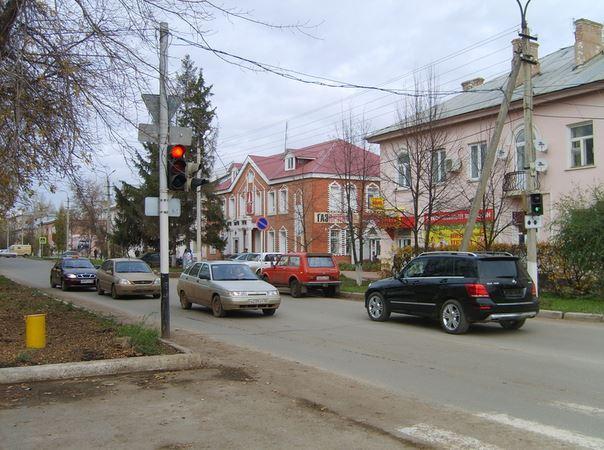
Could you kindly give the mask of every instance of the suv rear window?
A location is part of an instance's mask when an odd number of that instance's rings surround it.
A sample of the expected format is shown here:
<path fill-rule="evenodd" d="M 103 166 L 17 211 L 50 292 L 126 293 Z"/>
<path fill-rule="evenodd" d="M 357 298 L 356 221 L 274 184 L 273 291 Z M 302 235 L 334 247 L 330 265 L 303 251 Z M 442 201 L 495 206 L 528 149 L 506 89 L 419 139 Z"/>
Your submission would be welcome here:
<path fill-rule="evenodd" d="M 309 256 L 307 259 L 309 267 L 313 268 L 334 267 L 334 263 L 331 257 L 327 256 Z"/>
<path fill-rule="evenodd" d="M 517 259 L 483 259 L 478 261 L 478 268 L 480 277 L 485 279 L 502 278 L 518 278 L 521 274 L 518 268 Z"/>

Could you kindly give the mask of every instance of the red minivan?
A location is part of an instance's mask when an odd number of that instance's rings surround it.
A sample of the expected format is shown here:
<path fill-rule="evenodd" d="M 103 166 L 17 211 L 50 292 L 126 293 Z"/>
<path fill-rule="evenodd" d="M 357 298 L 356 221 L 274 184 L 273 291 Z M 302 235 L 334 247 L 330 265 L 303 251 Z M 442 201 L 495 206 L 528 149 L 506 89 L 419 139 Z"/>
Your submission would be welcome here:
<path fill-rule="evenodd" d="M 281 255 L 270 267 L 263 268 L 261 272 L 263 279 L 277 287 L 289 287 L 292 297 L 298 297 L 312 290 L 322 290 L 325 296 L 337 296 L 340 291 L 340 272 L 332 255 L 328 253 L 289 253 Z"/>

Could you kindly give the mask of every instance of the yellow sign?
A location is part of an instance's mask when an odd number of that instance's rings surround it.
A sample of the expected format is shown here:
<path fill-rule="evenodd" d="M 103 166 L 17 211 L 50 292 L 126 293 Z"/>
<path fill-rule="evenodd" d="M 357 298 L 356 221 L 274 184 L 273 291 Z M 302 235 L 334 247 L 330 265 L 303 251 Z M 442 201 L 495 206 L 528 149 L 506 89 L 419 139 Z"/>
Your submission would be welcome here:
<path fill-rule="evenodd" d="M 369 199 L 369 203 L 370 209 L 384 209 L 384 198 L 380 197 L 372 197 Z"/>
<path fill-rule="evenodd" d="M 433 247 L 437 248 L 441 246 L 459 247 L 462 243 L 465 226 L 457 225 L 453 225 L 451 226 L 432 226 L 430 230 L 430 242 Z M 483 241 L 482 230 L 480 225 L 476 225 L 473 231 L 471 241 L 475 243 Z"/>
<path fill-rule="evenodd" d="M 39 243 L 40 245 L 44 245 L 47 244 L 47 240 L 46 236 L 40 236 L 39 239 Z"/>

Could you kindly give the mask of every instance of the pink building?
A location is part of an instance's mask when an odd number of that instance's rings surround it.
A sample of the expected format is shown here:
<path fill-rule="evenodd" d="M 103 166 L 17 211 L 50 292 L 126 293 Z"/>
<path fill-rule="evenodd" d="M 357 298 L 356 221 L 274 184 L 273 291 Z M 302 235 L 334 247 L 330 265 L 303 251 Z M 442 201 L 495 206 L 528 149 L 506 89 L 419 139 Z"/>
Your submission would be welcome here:
<path fill-rule="evenodd" d="M 430 148 L 432 165 L 429 173 L 442 195 L 429 214 L 425 214 L 426 198 L 419 197 L 420 216 L 410 217 L 413 210 L 410 186 L 418 175 L 413 166 L 413 155 L 408 146 L 411 127 L 399 123 L 376 132 L 368 137 L 369 142 L 380 144 L 381 162 L 381 190 L 385 199 L 387 220 L 382 233 L 382 258 L 389 258 L 396 247 L 411 244 L 411 230 L 418 219 L 434 224 L 430 240 L 435 244 L 459 244 L 466 213 L 469 209 L 482 168 L 482 161 L 502 99 L 502 88 L 508 75 L 486 82 L 481 77 L 461 84 L 464 92 L 439 105 L 439 115 L 433 122 L 431 132 L 441 137 L 442 145 Z M 575 44 L 538 58 L 538 44 L 532 44 L 531 54 L 539 61 L 533 68 L 534 106 L 534 131 L 538 172 L 538 189 L 543 194 L 544 212 L 544 227 L 538 230 L 538 240 L 547 240 L 551 233 L 551 225 L 556 216 L 556 205 L 562 197 L 604 182 L 604 63 L 602 25 L 585 19 L 575 20 Z M 525 189 L 528 163 L 525 159 L 522 103 L 523 81 L 520 75 L 498 150 L 491 185 L 494 202 L 486 205 L 483 220 L 489 222 L 497 221 L 496 228 L 502 230 L 494 241 L 513 243 L 524 242 Z"/>

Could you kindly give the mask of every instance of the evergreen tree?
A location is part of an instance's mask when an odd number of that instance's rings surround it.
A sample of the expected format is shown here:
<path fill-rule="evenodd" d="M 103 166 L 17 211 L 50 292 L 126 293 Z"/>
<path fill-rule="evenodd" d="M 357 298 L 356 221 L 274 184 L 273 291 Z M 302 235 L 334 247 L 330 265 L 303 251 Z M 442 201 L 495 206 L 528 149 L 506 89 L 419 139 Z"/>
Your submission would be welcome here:
<path fill-rule="evenodd" d="M 67 249 L 67 213 L 64 207 L 61 206 L 57 214 L 54 225 L 55 231 L 52 238 L 57 251 L 62 252 Z"/>

